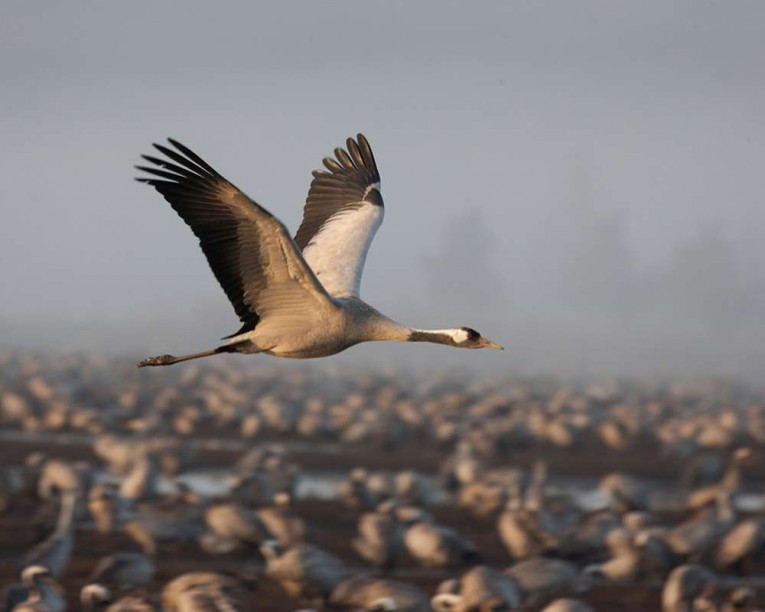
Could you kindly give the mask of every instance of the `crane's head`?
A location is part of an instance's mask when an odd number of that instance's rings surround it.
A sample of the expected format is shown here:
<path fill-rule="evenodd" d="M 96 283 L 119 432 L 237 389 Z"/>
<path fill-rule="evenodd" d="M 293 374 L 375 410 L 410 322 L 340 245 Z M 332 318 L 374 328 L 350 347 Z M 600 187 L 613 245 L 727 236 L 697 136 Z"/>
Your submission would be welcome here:
<path fill-rule="evenodd" d="M 463 327 L 452 330 L 452 338 L 456 347 L 473 349 L 488 348 L 499 350 L 505 350 L 502 346 L 482 336 L 479 332 L 472 328 L 468 327 Z"/>
<path fill-rule="evenodd" d="M 410 342 L 426 342 L 440 344 L 460 348 L 478 349 L 481 348 L 490 348 L 498 350 L 504 350 L 502 346 L 481 336 L 481 334 L 474 329 L 469 327 L 459 327 L 459 328 L 432 330 L 419 330 L 415 329 L 411 330 L 406 340 Z"/>
<path fill-rule="evenodd" d="M 32 565 L 24 568 L 21 574 L 21 581 L 29 587 L 35 587 L 36 582 L 51 577 L 51 573 L 48 567 L 41 565 Z"/>

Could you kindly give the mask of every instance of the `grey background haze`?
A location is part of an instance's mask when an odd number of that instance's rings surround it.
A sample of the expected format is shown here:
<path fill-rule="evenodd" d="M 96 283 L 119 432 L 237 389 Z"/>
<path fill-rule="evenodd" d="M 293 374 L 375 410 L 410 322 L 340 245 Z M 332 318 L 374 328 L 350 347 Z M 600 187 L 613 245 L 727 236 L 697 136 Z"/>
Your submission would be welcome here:
<path fill-rule="evenodd" d="M 172 135 L 192 147 L 236 184 L 296 230 L 313 168 L 349 135 L 362 131 L 370 138 L 382 174 L 387 216 L 368 257 L 362 295 L 390 316 L 411 325 L 437 327 L 468 324 L 509 347 L 509 353 L 470 353 L 426 346 L 358 346 L 331 362 L 460 367 L 579 376 L 722 374 L 756 378 L 764 371 L 765 248 L 763 244 L 765 172 L 765 4 L 758 2 L 363 2 L 5 2 L 0 10 L 0 149 L 3 177 L 0 187 L 0 346 L 108 351 L 136 356 L 205 349 L 239 325 L 187 227 L 154 191 L 132 181 L 134 165 L 153 142 Z"/>

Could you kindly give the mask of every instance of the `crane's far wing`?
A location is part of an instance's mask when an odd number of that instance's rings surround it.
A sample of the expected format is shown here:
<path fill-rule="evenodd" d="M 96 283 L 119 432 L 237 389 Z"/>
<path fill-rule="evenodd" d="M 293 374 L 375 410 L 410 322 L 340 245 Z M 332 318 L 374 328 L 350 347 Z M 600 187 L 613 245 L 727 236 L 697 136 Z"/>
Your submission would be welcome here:
<path fill-rule="evenodd" d="M 151 176 L 137 179 L 156 188 L 194 232 L 213 272 L 244 325 L 236 335 L 253 330 L 259 320 L 278 311 L 280 316 L 308 320 L 319 302 L 330 302 L 329 297 L 300 253 L 283 224 L 218 173 L 208 164 L 184 145 L 169 139 L 174 149 L 161 145 L 154 145 L 167 159 L 142 155 L 152 166 L 136 166 Z"/>
<path fill-rule="evenodd" d="M 358 296 L 363 267 L 372 240 L 383 219 L 384 213 L 383 201 L 380 191 L 380 177 L 370 145 L 362 134 L 358 134 L 356 140 L 348 138 L 346 142 L 347 151 L 341 148 L 334 149 L 335 158 L 325 158 L 323 162 L 328 171 L 318 170 L 313 172 L 313 178 L 305 204 L 303 221 L 295 237 L 296 244 L 302 250 L 303 256 L 329 294 L 338 297 Z"/>

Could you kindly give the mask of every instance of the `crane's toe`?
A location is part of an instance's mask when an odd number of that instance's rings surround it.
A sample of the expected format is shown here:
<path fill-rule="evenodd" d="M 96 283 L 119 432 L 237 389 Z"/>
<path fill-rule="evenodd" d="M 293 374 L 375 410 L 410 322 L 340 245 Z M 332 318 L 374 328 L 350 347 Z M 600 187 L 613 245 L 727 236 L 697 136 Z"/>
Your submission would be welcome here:
<path fill-rule="evenodd" d="M 172 355 L 167 354 L 163 355 L 150 357 L 142 361 L 137 364 L 138 367 L 157 366 L 169 365 L 176 362 L 176 357 Z"/>

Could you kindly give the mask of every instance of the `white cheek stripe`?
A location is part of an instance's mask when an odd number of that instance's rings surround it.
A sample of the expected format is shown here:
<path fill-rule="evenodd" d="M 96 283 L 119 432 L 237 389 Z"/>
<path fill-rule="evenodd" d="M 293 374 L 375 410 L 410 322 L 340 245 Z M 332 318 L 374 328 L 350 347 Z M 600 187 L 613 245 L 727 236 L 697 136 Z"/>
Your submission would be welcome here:
<path fill-rule="evenodd" d="M 458 343 L 462 343 L 467 341 L 470 335 L 463 329 L 459 328 L 455 330 L 451 330 L 451 334 L 453 339 Z"/>
<path fill-rule="evenodd" d="M 431 334 L 436 334 L 445 335 L 451 337 L 454 342 L 458 344 L 462 343 L 467 341 L 469 337 L 468 333 L 464 330 L 460 328 L 452 329 L 426 330 L 420 330 L 418 329 L 413 331 L 428 333 Z"/>

